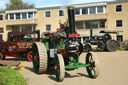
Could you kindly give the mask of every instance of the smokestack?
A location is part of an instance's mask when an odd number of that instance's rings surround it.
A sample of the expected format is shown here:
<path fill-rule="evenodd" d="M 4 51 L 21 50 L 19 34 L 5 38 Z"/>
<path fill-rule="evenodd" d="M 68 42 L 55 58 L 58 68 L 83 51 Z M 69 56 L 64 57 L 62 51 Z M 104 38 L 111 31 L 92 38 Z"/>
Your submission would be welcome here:
<path fill-rule="evenodd" d="M 68 10 L 68 14 L 69 26 L 70 30 L 69 28 L 70 31 L 70 34 L 76 34 L 75 25 L 75 18 L 74 11 L 74 7 L 71 6 L 67 8 Z"/>

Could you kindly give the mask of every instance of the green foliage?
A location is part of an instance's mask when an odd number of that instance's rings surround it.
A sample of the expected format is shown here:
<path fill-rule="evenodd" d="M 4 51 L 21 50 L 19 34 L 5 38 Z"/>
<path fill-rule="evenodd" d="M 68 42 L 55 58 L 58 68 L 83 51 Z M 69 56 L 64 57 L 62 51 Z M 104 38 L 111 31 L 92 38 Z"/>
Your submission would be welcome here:
<path fill-rule="evenodd" d="M 22 75 L 16 70 L 12 69 L 8 67 L 6 67 L 0 66 L 0 85 L 26 85 L 25 81 Z"/>
<path fill-rule="evenodd" d="M 30 4 L 22 2 L 22 0 L 10 0 L 10 2 L 6 4 L 6 10 L 17 10 L 22 9 L 35 8 L 33 4 Z"/>

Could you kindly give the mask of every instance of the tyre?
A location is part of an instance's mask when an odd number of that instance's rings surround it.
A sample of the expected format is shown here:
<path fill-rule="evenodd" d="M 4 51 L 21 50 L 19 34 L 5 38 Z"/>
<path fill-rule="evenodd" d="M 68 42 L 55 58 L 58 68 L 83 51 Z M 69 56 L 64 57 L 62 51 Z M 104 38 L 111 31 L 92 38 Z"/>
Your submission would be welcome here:
<path fill-rule="evenodd" d="M 65 68 L 63 56 L 60 54 L 59 53 L 56 57 L 55 64 L 55 68 L 54 66 L 56 76 L 56 80 L 59 81 L 59 82 L 64 80 L 65 74 Z"/>
<path fill-rule="evenodd" d="M 44 73 L 47 71 L 48 63 L 48 57 L 46 48 L 44 44 L 45 43 L 37 42 L 33 44 L 32 49 L 32 57 L 33 65 L 35 73 L 39 74 Z"/>
<path fill-rule="evenodd" d="M 85 63 L 90 65 L 87 67 L 86 68 L 88 74 L 90 78 L 96 78 L 99 74 L 99 62 L 97 56 L 92 52 L 88 52 L 90 53 L 87 53 L 85 62 L 87 62 Z"/>

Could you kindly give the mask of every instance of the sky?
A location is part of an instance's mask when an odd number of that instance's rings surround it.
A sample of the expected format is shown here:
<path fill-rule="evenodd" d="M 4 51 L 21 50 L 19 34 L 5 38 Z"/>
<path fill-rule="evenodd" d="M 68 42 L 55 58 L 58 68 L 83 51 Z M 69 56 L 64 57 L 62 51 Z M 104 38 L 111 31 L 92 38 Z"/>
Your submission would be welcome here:
<path fill-rule="evenodd" d="M 55 6 L 61 6 L 74 4 L 83 3 L 88 3 L 95 2 L 108 1 L 114 1 L 112 0 L 22 0 L 22 1 L 27 3 L 34 4 L 36 8 L 44 7 Z M 5 4 L 10 2 L 8 1 L 10 0 L 0 0 L 0 9 L 4 9 L 5 8 Z"/>

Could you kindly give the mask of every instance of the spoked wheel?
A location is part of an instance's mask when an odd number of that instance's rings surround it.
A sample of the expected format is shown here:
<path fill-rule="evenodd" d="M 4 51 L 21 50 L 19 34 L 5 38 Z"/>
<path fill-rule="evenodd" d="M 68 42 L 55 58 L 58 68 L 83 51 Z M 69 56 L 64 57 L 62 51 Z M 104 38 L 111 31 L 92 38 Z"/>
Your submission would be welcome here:
<path fill-rule="evenodd" d="M 32 62 L 32 51 L 30 51 L 29 53 L 28 51 L 27 57 L 28 61 Z"/>
<path fill-rule="evenodd" d="M 65 73 L 64 62 L 63 58 L 61 54 L 58 54 L 56 57 L 55 66 L 56 67 L 54 67 L 57 81 L 63 81 L 65 76 Z"/>
<path fill-rule="evenodd" d="M 86 59 L 86 64 L 89 64 L 89 67 L 86 67 L 87 71 L 89 75 L 89 77 L 94 78 L 96 78 L 99 74 L 99 62 L 97 57 L 93 52 L 89 52 L 88 54 L 87 52 Z"/>
<path fill-rule="evenodd" d="M 33 44 L 32 51 L 32 57 L 33 65 L 35 72 L 36 73 L 40 73 L 38 74 L 43 73 L 47 71 L 48 61 L 47 63 L 48 58 L 47 55 L 47 51 L 44 44 L 45 43 L 37 42 Z"/>

